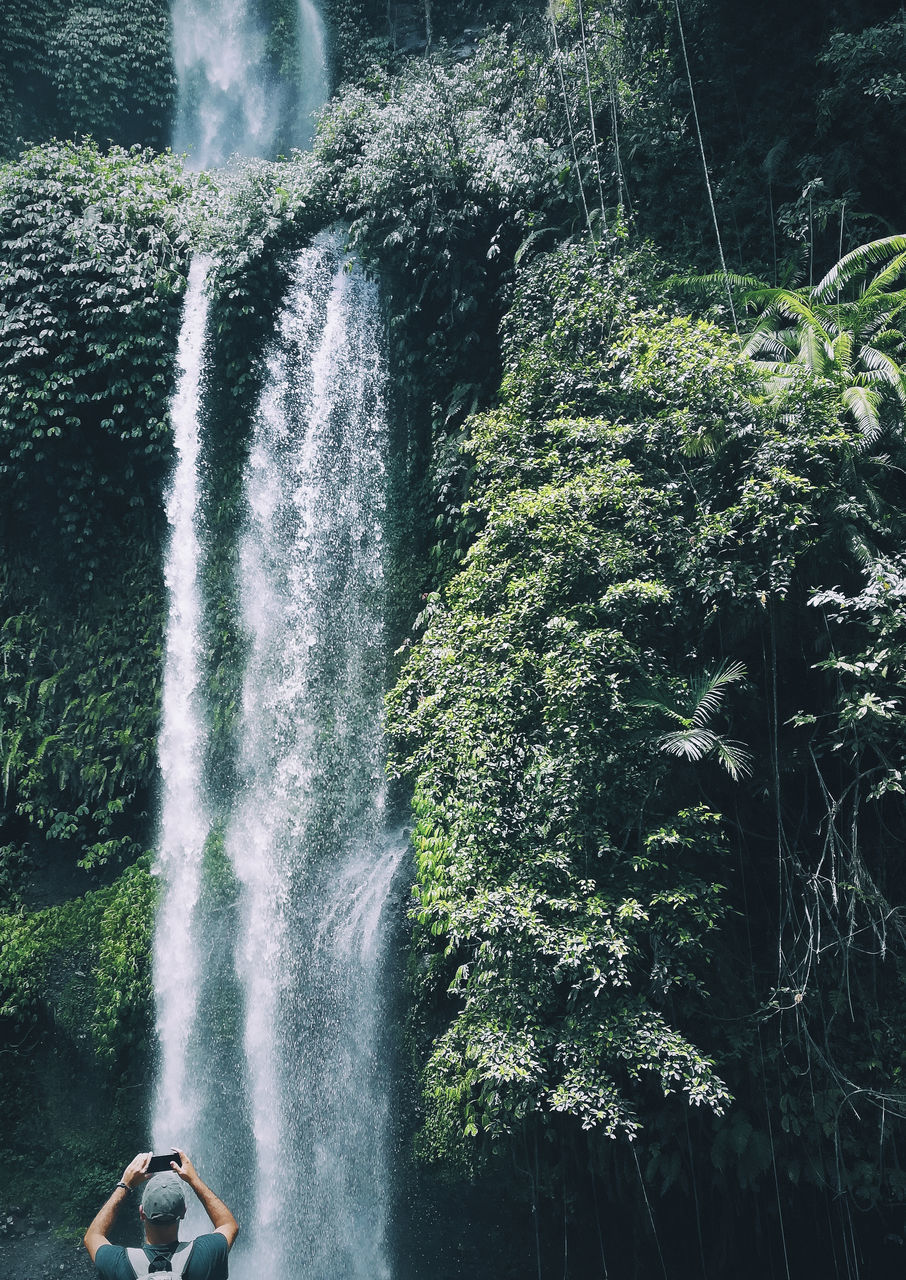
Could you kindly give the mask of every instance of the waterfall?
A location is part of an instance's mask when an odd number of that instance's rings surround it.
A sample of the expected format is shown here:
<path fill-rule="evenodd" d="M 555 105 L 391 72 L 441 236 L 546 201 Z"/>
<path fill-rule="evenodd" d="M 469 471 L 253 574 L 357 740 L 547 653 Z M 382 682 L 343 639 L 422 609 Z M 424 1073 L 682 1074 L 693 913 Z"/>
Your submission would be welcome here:
<path fill-rule="evenodd" d="M 256 1190 L 256 1260 L 274 1274 L 378 1280 L 389 1275 L 383 1249 L 387 1172 L 384 1166 L 384 1098 L 377 1053 L 380 1019 L 381 915 L 400 849 L 385 833 L 382 737 L 379 711 L 384 680 L 383 610 L 386 428 L 375 290 L 358 269 L 345 270 L 334 236 L 324 236 L 299 256 L 271 355 L 251 448 L 246 485 L 248 514 L 240 545 L 243 621 L 251 642 L 243 692 L 241 776 L 246 780 L 228 831 L 227 849 L 244 891 L 242 942 L 238 956 L 247 1013 L 245 1044 L 258 1171 Z"/>
<path fill-rule="evenodd" d="M 177 118 L 173 142 L 174 151 L 189 153 L 193 166 L 201 170 L 223 166 L 232 157 L 268 157 L 280 149 L 309 144 L 313 130 L 311 114 L 324 103 L 328 92 L 326 42 L 323 23 L 311 0 L 299 0 L 297 66 L 287 70 L 269 47 L 268 36 L 249 0 L 174 0 L 172 7 L 173 52 L 179 87 Z"/>
<path fill-rule="evenodd" d="M 293 143 L 298 146 L 309 146 L 314 133 L 313 114 L 322 107 L 328 96 L 329 90 L 327 68 L 328 64 L 325 29 L 320 16 L 311 0 L 299 0 L 300 87 L 298 92 Z"/>
<path fill-rule="evenodd" d="M 165 645 L 159 756 L 163 793 L 156 868 L 165 885 L 157 920 L 154 953 L 154 976 L 161 1054 L 152 1132 L 155 1150 L 166 1150 L 173 1141 L 191 1142 L 196 1105 L 188 1053 L 200 984 L 200 949 L 194 920 L 201 889 L 203 850 L 209 827 L 201 768 L 206 735 L 200 701 L 200 641 L 201 609 L 198 570 L 200 551 L 196 525 L 198 504 L 199 410 L 207 308 L 205 283 L 210 263 L 198 256 L 191 265 L 177 355 L 178 385 L 171 412 L 177 460 L 165 510 L 171 533 L 165 573 L 169 607 Z"/>
<path fill-rule="evenodd" d="M 240 1217 L 243 1233 L 230 1261 L 233 1280 L 276 1274 L 287 1280 L 388 1280 L 387 1049 L 382 1040 L 389 895 L 404 843 L 386 818 L 381 708 L 384 685 L 388 434 L 379 308 L 375 287 L 343 254 L 339 235 L 324 233 L 294 260 L 289 290 L 266 355 L 266 374 L 249 444 L 236 549 L 238 622 L 246 648 L 232 795 L 206 781 L 200 636 L 206 634 L 200 583 L 199 417 L 206 419 L 202 378 L 205 262 L 192 265 L 179 348 L 180 378 L 172 412 L 178 459 L 170 501 L 169 600 L 161 754 L 163 797 L 158 867 L 163 884 L 154 949 L 160 1054 L 153 1129 L 155 1151 L 177 1143 L 189 1151 L 203 1176 Z M 270 153 L 281 130 L 304 143 L 312 111 L 326 96 L 324 25 L 310 0 L 298 0 L 299 84 L 275 80 L 260 23 L 246 0 L 174 0 L 173 23 L 181 102 L 175 144 L 204 168 L 232 156 Z M 205 1229 L 204 1213 L 190 1206 L 188 1235 Z"/>

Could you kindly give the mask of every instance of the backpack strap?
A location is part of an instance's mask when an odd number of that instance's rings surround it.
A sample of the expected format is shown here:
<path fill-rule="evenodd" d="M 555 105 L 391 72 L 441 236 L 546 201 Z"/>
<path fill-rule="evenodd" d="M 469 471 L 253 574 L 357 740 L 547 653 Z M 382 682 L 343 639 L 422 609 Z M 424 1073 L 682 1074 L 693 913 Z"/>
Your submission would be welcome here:
<path fill-rule="evenodd" d="M 149 1262 L 146 1254 L 142 1248 L 126 1248 L 126 1253 L 134 1274 L 136 1277 L 147 1274 Z"/>
<path fill-rule="evenodd" d="M 155 1273 L 164 1276 L 181 1277 L 190 1257 L 193 1241 L 179 1242 L 171 1257 L 171 1271 Z M 126 1253 L 136 1278 L 149 1275 L 150 1260 L 143 1248 L 127 1248 Z"/>
<path fill-rule="evenodd" d="M 190 1258 L 194 1241 L 187 1241 L 179 1244 L 171 1257 L 171 1275 L 181 1277 Z"/>

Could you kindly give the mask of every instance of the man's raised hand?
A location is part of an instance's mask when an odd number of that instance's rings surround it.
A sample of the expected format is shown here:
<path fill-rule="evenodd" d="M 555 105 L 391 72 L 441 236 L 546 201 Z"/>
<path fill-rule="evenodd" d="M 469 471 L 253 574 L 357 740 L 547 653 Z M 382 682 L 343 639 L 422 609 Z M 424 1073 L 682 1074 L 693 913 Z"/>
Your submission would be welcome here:
<path fill-rule="evenodd" d="M 122 1176 L 122 1180 L 131 1190 L 147 1180 L 150 1176 L 146 1171 L 151 1158 L 152 1152 L 144 1152 L 138 1154 L 127 1167 Z"/>
<path fill-rule="evenodd" d="M 181 1179 L 191 1184 L 198 1181 L 198 1176 L 193 1164 L 183 1149 L 176 1148 L 176 1155 L 170 1164 L 171 1169 L 178 1174 Z"/>

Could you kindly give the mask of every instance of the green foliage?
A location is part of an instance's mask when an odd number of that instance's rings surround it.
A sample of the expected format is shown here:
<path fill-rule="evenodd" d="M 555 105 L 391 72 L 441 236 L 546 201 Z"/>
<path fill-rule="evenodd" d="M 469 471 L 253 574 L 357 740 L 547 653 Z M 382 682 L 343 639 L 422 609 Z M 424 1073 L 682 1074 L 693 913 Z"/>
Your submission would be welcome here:
<path fill-rule="evenodd" d="M 768 303 L 746 344 L 747 354 L 761 358 L 761 365 L 769 375 L 769 388 L 782 398 L 790 381 L 805 372 L 826 385 L 833 402 L 850 414 L 861 431 L 866 448 L 878 442 L 887 421 L 902 422 L 906 401 L 906 381 L 899 362 L 906 353 L 906 342 L 899 317 L 906 304 L 906 289 L 891 287 L 900 281 L 906 262 L 906 238 L 894 237 L 856 249 L 839 262 L 812 291 L 766 290 L 749 295 L 753 302 Z M 864 275 L 878 259 L 883 264 L 868 281 Z"/>
<path fill-rule="evenodd" d="M 906 82 L 903 75 L 903 56 L 906 51 L 906 21 L 901 13 L 887 21 L 858 31 L 833 33 L 821 60 L 832 72 L 833 85 L 823 90 L 819 99 L 826 123 L 836 122 L 852 110 L 852 103 L 846 101 L 855 92 L 861 97 L 888 104 L 900 104 L 906 95 Z"/>
<path fill-rule="evenodd" d="M 259 9 L 262 25 L 266 33 L 268 58 L 275 73 L 283 80 L 297 75 L 299 63 L 298 26 L 299 5 L 292 0 L 262 0 Z"/>
<path fill-rule="evenodd" d="M 94 4 L 73 5 L 62 0 L 8 0 L 0 33 L 0 84 L 8 85 L 9 95 L 0 95 L 0 156 L 17 153 L 23 138 L 32 144 L 53 137 L 93 134 L 99 141 L 162 146 L 166 141 L 174 101 L 175 85 L 169 45 L 169 7 L 165 0 L 100 0 Z"/>
<path fill-rule="evenodd" d="M 755 279 L 715 275 L 677 280 L 680 285 L 698 290 L 719 289 L 726 286 L 739 291 L 744 307 L 761 311 L 745 337 L 744 350 L 764 373 L 768 391 L 781 403 L 806 376 L 828 397 L 830 412 L 847 412 L 862 432 L 865 448 L 876 444 L 887 425 L 901 425 L 906 404 L 906 382 L 901 366 L 906 347 L 900 316 L 906 306 L 906 290 L 900 285 L 906 268 L 906 236 L 892 236 L 856 248 L 833 266 L 816 286 L 807 289 L 773 288 Z"/>
<path fill-rule="evenodd" d="M 445 595 L 428 598 L 424 628 L 390 701 L 397 770 L 416 778 L 414 843 L 418 862 L 417 917 L 421 945 L 445 955 L 458 1011 L 434 1042 L 424 1070 L 429 1133 L 442 1155 L 464 1139 L 515 1134 L 523 1122 L 560 1113 L 609 1134 L 636 1132 L 645 1093 L 639 1082 L 652 1073 L 666 1094 L 676 1090 L 720 1110 L 728 1097 L 708 1058 L 668 1018 L 663 1001 L 675 986 L 679 1001 L 696 1000 L 704 940 L 721 919 L 722 840 L 715 813 L 692 793 L 679 807 L 641 709 L 639 693 L 664 677 L 663 637 L 672 631 L 673 590 L 666 578 L 688 542 L 687 505 L 645 482 L 631 459 L 633 431 L 595 419 L 527 419 L 506 409 L 471 423 L 476 476 L 472 502 L 481 530 Z M 589 381 L 624 356 L 624 349 L 585 346 L 578 340 L 594 308 L 578 303 L 569 337 L 566 307 L 555 343 L 580 361 Z M 708 368 L 699 333 L 697 379 Z M 644 369 L 648 398 L 655 380 L 650 362 Z M 531 272 L 526 305 L 534 305 L 535 279 Z M 596 263 L 585 282 L 593 289 L 599 277 Z M 669 336 L 681 331 L 657 317 Z"/>
<path fill-rule="evenodd" d="M 142 1109 L 136 1106 L 137 1091 L 147 1088 L 153 1041 L 150 947 L 156 894 L 145 857 L 109 887 L 35 913 L 0 916 L 0 1079 L 6 1100 L 0 1168 L 0 1202 L 45 1207 L 59 1228 L 80 1232 L 105 1196 L 123 1151 L 135 1150 L 144 1139 Z"/>
<path fill-rule="evenodd" d="M 897 1063 L 906 1045 L 906 1007 L 900 974 L 906 944 L 895 907 L 902 895 L 902 644 L 903 433 L 897 414 L 887 418 L 885 458 L 868 451 L 859 425 L 818 378 L 792 381 L 779 402 L 733 336 L 655 305 L 654 262 L 649 254 L 602 255 L 573 244 L 524 266 L 502 334 L 506 365 L 501 409 L 471 420 L 465 446 L 472 487 L 458 527 L 461 565 L 444 590 L 429 595 L 389 710 L 396 773 L 415 781 L 416 1050 L 425 1095 L 421 1153 L 468 1171 L 493 1147 L 517 1153 L 534 1128 L 554 1136 L 548 1172 L 563 1178 L 564 1147 L 607 1169 L 605 1135 L 633 1136 L 650 1186 L 689 1197 L 693 1177 L 717 1199 L 761 1193 L 774 1177 L 872 1206 L 906 1195 L 895 1161 L 904 1101 Z M 852 1103 L 853 1089 L 887 1114 L 885 1173 Z M 843 278 L 878 255 L 867 248 L 820 288 L 840 292 L 836 315 L 845 319 L 867 293 Z M 687 1121 L 662 1093 L 705 1104 L 693 1148 Z"/>
<path fill-rule="evenodd" d="M 906 47 L 906 20 L 901 9 L 879 23 L 875 21 L 861 29 L 856 22 L 830 34 L 818 61 L 824 74 L 816 101 L 818 129 L 830 153 L 827 167 L 837 178 L 839 192 L 855 189 L 870 211 L 881 207 L 888 218 L 896 217 L 892 210 L 902 198 L 903 186 L 897 158 L 896 140 L 903 128 L 906 91 L 903 70 Z M 882 15 L 868 11 L 873 20 Z"/>
<path fill-rule="evenodd" d="M 794 243 L 818 265 L 891 227 L 904 200 L 896 149 L 902 125 L 898 53 L 902 43 L 902 21 L 873 3 L 854 0 L 839 8 L 811 7 L 793 10 L 778 0 L 747 8 L 722 0 L 709 4 L 644 3 L 640 0 L 569 0 L 551 7 L 560 51 L 552 56 L 564 73 L 549 101 L 565 140 L 567 118 L 576 139 L 576 168 L 592 218 L 609 219 L 619 203 L 631 224 L 688 263 L 713 255 L 716 248 L 693 111 L 697 114 L 725 252 L 743 271 L 747 262 L 773 263 L 775 275 L 783 262 L 797 260 Z M 678 9 L 684 21 L 685 49 L 679 33 Z"/>
<path fill-rule="evenodd" d="M 56 103 L 52 80 L 54 67 L 50 49 L 52 34 L 64 20 L 68 7 L 66 0 L 43 0 L 39 9 L 29 0 L 8 0 L 4 7 L 0 38 L 0 83 L 6 91 L 0 97 L 0 158 L 13 154 L 17 149 L 17 138 L 24 137 L 37 141 L 48 137 L 54 132 L 56 124 Z"/>
<path fill-rule="evenodd" d="M 623 324 L 627 316 L 655 303 L 660 291 L 654 280 L 655 262 L 650 246 L 629 244 L 624 238 L 615 254 L 597 254 L 586 245 L 566 243 L 550 254 L 542 255 L 521 271 L 516 299 L 501 323 L 501 342 L 505 365 L 502 391 L 506 401 L 530 417 L 560 414 L 571 410 L 611 414 L 616 406 L 618 379 L 615 375 L 613 348 L 605 339 Z"/>
<path fill-rule="evenodd" d="M 387 6 L 379 0 L 322 0 L 319 9 L 325 20 L 329 35 L 334 84 L 344 84 L 359 78 L 368 71 L 373 62 L 387 57 Z"/>
<path fill-rule="evenodd" d="M 380 267 L 391 307 L 391 337 L 399 350 L 400 378 L 425 404 L 442 397 L 444 419 L 455 422 L 489 392 L 502 285 L 521 244 L 548 219 L 570 217 L 573 196 L 567 188 L 562 159 L 549 141 L 538 81 L 542 65 L 511 34 L 486 38 L 474 60 L 462 65 L 441 59 L 410 62 L 398 76 L 383 78 L 368 88 L 350 88 L 324 113 L 315 155 L 342 214 L 349 219 L 350 242 L 367 263 Z"/>
<path fill-rule="evenodd" d="M 162 487 L 172 459 L 167 403 L 173 387 L 173 353 L 186 250 L 184 201 L 190 192 L 174 159 L 118 150 L 104 156 L 92 145 L 59 144 L 37 149 L 0 171 L 0 433 L 0 493 L 7 558 L 3 573 L 0 636 L 6 678 L 0 714 L 4 840 L 12 848 L 90 867 L 131 861 L 147 839 L 148 805 L 154 776 L 163 594 L 159 555 L 163 526 Z"/>
<path fill-rule="evenodd" d="M 120 0 L 114 5 L 109 2 L 72 8 L 52 38 L 50 51 L 64 132 L 74 135 L 86 134 L 127 147 L 135 143 L 162 146 L 167 141 L 176 87 L 170 47 L 169 4 L 164 0 Z"/>
<path fill-rule="evenodd" d="M 828 413 L 847 415 L 861 432 L 863 449 L 874 447 L 887 429 L 900 430 L 906 410 L 906 376 L 901 368 L 906 349 L 901 317 L 906 304 L 906 291 L 901 284 L 906 268 L 906 237 L 891 236 L 856 248 L 833 266 L 819 283 L 808 289 L 776 288 L 745 276 L 719 274 L 678 278 L 673 283 L 705 293 L 725 288 L 738 293 L 742 307 L 761 312 L 746 334 L 742 349 L 764 375 L 766 392 L 779 404 L 795 402 L 805 380 L 827 401 Z"/>
<path fill-rule="evenodd" d="M 154 566 L 129 567 L 118 584 L 123 594 L 100 599 L 95 595 L 74 614 L 59 610 L 41 610 L 16 599 L 8 579 L 2 602 L 7 615 L 0 629 L 0 647 L 5 673 L 4 697 L 0 703 L 0 763 L 6 814 L 4 827 L 24 846 L 49 846 L 55 857 L 91 868 L 113 859 L 121 864 L 133 860 L 150 821 L 148 806 L 156 765 L 155 743 L 159 705 L 162 583 Z"/>
<path fill-rule="evenodd" d="M 95 1012 L 90 1026 L 99 1057 L 110 1063 L 128 1057 L 135 1066 L 148 1060 L 151 1046 L 152 995 L 150 965 L 151 946 L 157 893 L 148 865 L 149 858 L 133 865 L 123 876 L 105 904 L 100 922 L 98 956 L 95 972 L 96 990 Z"/>
<path fill-rule="evenodd" d="M 175 159 L 115 150 L 105 157 L 91 145 L 37 148 L 0 172 L 0 375 L 3 381 L 0 423 L 3 439 L 0 484 L 6 544 L 28 546 L 36 539 L 44 566 L 76 586 L 91 582 L 98 567 L 102 524 L 118 541 L 124 529 L 145 536 L 159 527 L 161 483 L 171 459 L 167 407 L 173 376 L 173 354 L 186 251 L 181 203 L 189 192 Z"/>
<path fill-rule="evenodd" d="M 657 739 L 657 746 L 668 754 L 698 761 L 711 755 L 715 756 L 735 781 L 751 772 L 750 756 L 741 743 L 729 740 L 709 727 L 708 722 L 720 708 L 725 686 L 744 678 L 745 668 L 742 663 L 725 662 L 711 675 L 701 674 L 692 680 L 687 704 L 679 710 L 655 700 L 638 703 L 661 713 L 666 719 L 679 727 L 671 729 Z"/>
<path fill-rule="evenodd" d="M 54 143 L 0 170 L 0 500 L 9 555 L 3 578 L 0 887 L 12 908 L 0 927 L 3 1048 L 25 1046 L 0 1060 L 3 1093 L 23 1099 L 9 1129 L 23 1142 L 30 1111 L 41 1116 L 40 1155 L 62 1149 L 101 1190 L 105 1176 L 52 1061 L 56 1043 L 88 1068 L 120 1134 L 128 1108 L 103 1071 L 140 1073 L 146 1050 L 151 882 L 143 865 L 95 896 L 25 915 L 32 858 L 114 870 L 146 846 L 161 651 L 160 492 L 171 458 L 166 413 L 188 238 L 214 251 L 207 405 L 206 580 L 216 776 L 227 785 L 242 646 L 235 621 L 233 544 L 248 431 L 291 249 L 337 217 L 384 286 L 399 398 L 418 426 L 410 466 L 427 474 L 413 501 L 433 533 L 430 593 L 390 708 L 396 776 L 415 786 L 416 1053 L 423 1086 L 422 1155 L 473 1172 L 493 1148 L 519 1157 L 542 1132 L 534 1186 L 623 1164 L 611 1193 L 624 1206 L 637 1173 L 687 1214 L 692 1198 L 727 1208 L 777 1182 L 797 1210 L 823 1194 L 864 1207 L 902 1202 L 903 894 L 904 471 L 900 236 L 848 251 L 901 210 L 899 21 L 858 0 L 838 8 L 684 4 L 691 87 L 670 0 L 569 3 L 482 41 L 474 58 L 407 59 L 390 50 L 382 3 L 334 0 L 326 6 L 339 77 L 360 76 L 327 108 L 314 154 L 228 178 L 187 180 L 173 158 Z M 0 37 L 0 142 L 90 128 L 102 140 L 163 139 L 172 96 L 165 7 L 156 1 L 76 6 L 11 0 Z M 701 158 L 691 129 L 694 91 L 723 234 L 743 288 L 764 277 L 750 361 L 717 325 L 672 313 L 659 260 L 638 238 L 651 233 L 688 269 L 712 255 Z M 271 64 L 280 75 L 296 64 L 294 5 L 266 0 Z M 232 912 L 234 889 L 216 834 L 207 851 L 214 912 Z M 475 17 L 460 0 L 430 9 L 435 41 Z M 226 978 L 210 1015 L 227 1056 L 235 1036 Z M 817 286 L 794 287 L 805 254 L 810 278 L 843 259 Z"/>
<path fill-rule="evenodd" d="M 38 912 L 0 917 L 0 1015 L 5 1036 L 25 1034 L 31 1026 L 50 1026 L 79 1052 L 78 1047 L 89 1041 L 97 1055 L 123 1065 L 130 1059 L 135 1067 L 149 1051 L 151 994 L 150 975 L 150 944 L 155 894 L 147 860 L 142 860 L 127 870 L 113 886 Z"/>
<path fill-rule="evenodd" d="M 820 662 L 820 669 L 835 673 L 837 693 L 834 710 L 828 714 L 832 728 L 824 748 L 864 758 L 868 766 L 860 781 L 869 787 L 869 799 L 878 800 L 890 790 L 903 795 L 901 674 L 906 668 L 903 628 L 904 610 L 904 582 L 902 556 L 896 554 L 871 561 L 857 594 L 851 595 L 836 587 L 814 593 L 808 604 L 823 611 L 835 640 L 829 656 Z M 846 652 L 859 639 L 864 647 L 858 652 Z"/>

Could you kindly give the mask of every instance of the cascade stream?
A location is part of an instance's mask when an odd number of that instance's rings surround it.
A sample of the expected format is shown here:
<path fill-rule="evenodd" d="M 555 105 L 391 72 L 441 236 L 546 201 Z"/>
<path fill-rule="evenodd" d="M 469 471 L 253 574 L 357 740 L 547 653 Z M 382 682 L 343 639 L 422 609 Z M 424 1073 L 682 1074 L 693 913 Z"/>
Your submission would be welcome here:
<path fill-rule="evenodd" d="M 172 416 L 177 458 L 168 506 L 170 541 L 166 570 L 169 598 L 160 761 L 163 782 L 157 871 L 163 883 L 154 945 L 160 1056 L 152 1126 L 154 1149 L 181 1144 L 242 1221 L 242 1234 L 231 1258 L 231 1276 L 247 1280 L 264 1272 L 294 1280 L 389 1280 L 386 1059 L 382 994 L 391 884 L 404 845 L 385 817 L 381 707 L 383 687 L 388 435 L 378 301 L 375 288 L 343 255 L 339 235 L 324 232 L 293 264 L 289 293 L 276 320 L 245 468 L 235 591 L 246 652 L 231 795 L 206 777 L 207 717 L 204 663 L 204 425 L 206 408 L 206 261 L 195 259 L 186 295 Z M 229 154 L 267 155 L 275 140 L 262 123 L 284 114 L 288 86 L 270 84 L 262 63 L 263 37 L 254 11 L 242 0 L 214 9 L 198 0 L 176 0 L 172 17 L 181 91 L 178 142 L 201 168 L 225 162 Z M 323 26 L 308 0 L 300 0 L 299 31 L 307 72 L 296 89 L 296 141 L 304 144 L 311 109 L 326 93 Z M 190 1208 L 188 1235 L 205 1229 L 206 1217 Z"/>
<path fill-rule="evenodd" d="M 296 76 L 276 73 L 268 61 L 267 35 L 251 0 L 172 0 L 173 52 L 179 87 L 178 109 L 173 144 L 176 152 L 188 152 L 193 165 L 201 170 L 221 166 L 234 157 L 269 157 L 280 147 L 307 146 L 313 134 L 312 113 L 324 103 L 328 92 L 326 38 L 322 21 L 311 0 L 298 0 L 298 66 Z"/>

